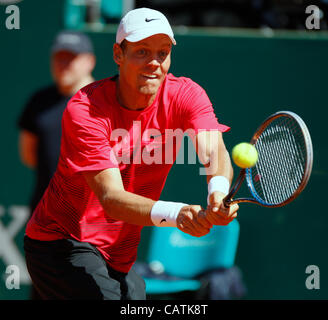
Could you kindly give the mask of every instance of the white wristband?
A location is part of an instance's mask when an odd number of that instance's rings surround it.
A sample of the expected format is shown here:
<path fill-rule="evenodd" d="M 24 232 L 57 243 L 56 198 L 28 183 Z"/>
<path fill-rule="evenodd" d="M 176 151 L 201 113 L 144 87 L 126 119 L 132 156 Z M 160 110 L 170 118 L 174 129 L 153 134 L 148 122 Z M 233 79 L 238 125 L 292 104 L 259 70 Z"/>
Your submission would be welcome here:
<path fill-rule="evenodd" d="M 226 177 L 222 176 L 215 176 L 211 178 L 208 184 L 208 195 L 207 202 L 209 205 L 209 197 L 213 192 L 217 191 L 221 192 L 226 195 L 229 193 L 230 184 L 228 179 Z"/>
<path fill-rule="evenodd" d="M 155 226 L 162 227 L 177 227 L 176 219 L 182 207 L 186 206 L 189 204 L 181 203 L 164 201 L 158 200 L 153 206 L 150 215 L 151 219 Z"/>

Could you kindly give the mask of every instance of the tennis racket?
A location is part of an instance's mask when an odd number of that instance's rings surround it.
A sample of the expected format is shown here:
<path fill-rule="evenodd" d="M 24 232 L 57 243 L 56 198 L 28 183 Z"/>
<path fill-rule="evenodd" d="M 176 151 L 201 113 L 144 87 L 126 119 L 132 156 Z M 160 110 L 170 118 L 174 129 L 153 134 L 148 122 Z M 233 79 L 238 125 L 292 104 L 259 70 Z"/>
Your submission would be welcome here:
<path fill-rule="evenodd" d="M 241 170 L 234 184 L 231 188 L 229 194 L 223 199 L 223 204 L 227 207 L 235 203 L 241 203 L 246 202 L 258 204 L 265 207 L 278 207 L 286 205 L 295 199 L 303 190 L 307 184 L 311 175 L 313 159 L 313 152 L 311 138 L 308 130 L 303 120 L 295 113 L 288 111 L 280 111 L 268 117 L 257 130 L 249 143 L 253 144 L 258 152 L 258 161 L 254 167 Z M 250 197 L 233 199 L 245 179 L 251 195 Z"/>

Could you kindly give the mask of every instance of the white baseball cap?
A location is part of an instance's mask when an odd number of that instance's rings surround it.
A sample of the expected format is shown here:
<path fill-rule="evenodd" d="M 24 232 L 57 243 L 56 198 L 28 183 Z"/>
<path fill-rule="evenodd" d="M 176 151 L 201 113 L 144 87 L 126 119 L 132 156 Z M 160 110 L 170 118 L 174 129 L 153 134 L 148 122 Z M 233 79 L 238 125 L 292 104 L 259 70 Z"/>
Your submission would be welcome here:
<path fill-rule="evenodd" d="M 136 42 L 149 37 L 156 34 L 165 34 L 169 36 L 173 44 L 176 45 L 176 43 L 172 29 L 166 17 L 159 11 L 147 8 L 139 8 L 130 11 L 123 17 L 121 21 L 117 30 L 116 37 L 116 43 L 120 44 L 125 39 L 131 42 Z"/>

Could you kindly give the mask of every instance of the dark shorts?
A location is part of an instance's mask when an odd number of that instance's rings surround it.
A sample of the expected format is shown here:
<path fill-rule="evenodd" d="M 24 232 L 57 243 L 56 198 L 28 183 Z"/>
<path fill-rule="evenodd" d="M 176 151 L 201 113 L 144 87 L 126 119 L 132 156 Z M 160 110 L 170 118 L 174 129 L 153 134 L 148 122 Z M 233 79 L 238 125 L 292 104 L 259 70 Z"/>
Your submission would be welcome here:
<path fill-rule="evenodd" d="M 67 300 L 76 299 L 125 300 L 146 300 L 144 280 L 132 269 L 127 274 L 119 272 L 109 267 L 98 250 L 91 244 L 70 239 L 57 240 L 53 241 L 42 241 L 34 240 L 25 236 L 24 241 L 24 247 L 27 267 L 33 283 L 33 285 L 38 292 L 42 299 L 63 299 Z"/>

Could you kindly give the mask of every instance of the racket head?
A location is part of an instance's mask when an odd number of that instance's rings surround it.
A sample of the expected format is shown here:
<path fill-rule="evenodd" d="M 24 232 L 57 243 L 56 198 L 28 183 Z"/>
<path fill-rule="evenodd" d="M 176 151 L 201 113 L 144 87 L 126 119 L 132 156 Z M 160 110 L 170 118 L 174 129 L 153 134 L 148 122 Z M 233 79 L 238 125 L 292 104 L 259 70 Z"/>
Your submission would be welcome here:
<path fill-rule="evenodd" d="M 303 190 L 307 184 L 311 174 L 313 162 L 313 151 L 311 137 L 307 127 L 303 120 L 296 114 L 290 111 L 279 111 L 266 119 L 258 129 L 252 138 L 250 143 L 254 145 L 258 152 L 259 156 L 258 161 L 254 167 L 246 169 L 245 174 L 248 187 L 252 195 L 253 199 L 247 199 L 237 202 L 255 202 L 267 207 L 278 207 L 286 205 L 295 199 Z"/>

